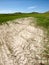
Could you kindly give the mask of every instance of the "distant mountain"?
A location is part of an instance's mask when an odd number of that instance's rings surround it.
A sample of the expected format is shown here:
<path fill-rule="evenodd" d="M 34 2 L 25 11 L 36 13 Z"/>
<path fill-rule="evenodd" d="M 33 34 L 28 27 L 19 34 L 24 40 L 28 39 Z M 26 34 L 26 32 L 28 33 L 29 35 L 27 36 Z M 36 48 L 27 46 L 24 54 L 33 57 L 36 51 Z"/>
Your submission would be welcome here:
<path fill-rule="evenodd" d="M 32 12 L 32 14 L 38 14 L 38 12 Z"/>
<path fill-rule="evenodd" d="M 46 11 L 48 12 L 44 12 L 47 14 L 49 14 L 49 11 Z"/>
<path fill-rule="evenodd" d="M 43 14 L 43 13 L 35 12 L 31 12 L 31 14 Z M 43 12 L 46 14 L 49 14 L 49 11 L 45 11 L 47 12 Z"/>
<path fill-rule="evenodd" d="M 16 12 L 13 14 L 22 14 L 22 12 Z"/>

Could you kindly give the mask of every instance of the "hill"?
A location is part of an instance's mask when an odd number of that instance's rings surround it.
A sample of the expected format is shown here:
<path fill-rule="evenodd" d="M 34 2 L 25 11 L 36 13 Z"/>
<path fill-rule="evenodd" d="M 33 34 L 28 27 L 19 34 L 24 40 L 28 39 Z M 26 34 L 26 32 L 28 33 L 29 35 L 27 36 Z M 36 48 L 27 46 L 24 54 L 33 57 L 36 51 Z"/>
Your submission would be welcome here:
<path fill-rule="evenodd" d="M 47 14 L 49 14 L 49 11 L 46 11 L 48 12 L 44 12 Z"/>
<path fill-rule="evenodd" d="M 20 18 L 29 17 L 33 17 L 37 19 L 37 23 L 40 27 L 41 26 L 45 28 L 48 28 L 49 26 L 49 13 L 48 15 L 49 12 L 46 12 L 46 14 L 44 13 L 33 12 L 31 13 L 25 13 L 17 12 L 19 13 L 7 14 L 0 14 L 0 24 L 7 23 L 7 21 L 8 21 Z"/>

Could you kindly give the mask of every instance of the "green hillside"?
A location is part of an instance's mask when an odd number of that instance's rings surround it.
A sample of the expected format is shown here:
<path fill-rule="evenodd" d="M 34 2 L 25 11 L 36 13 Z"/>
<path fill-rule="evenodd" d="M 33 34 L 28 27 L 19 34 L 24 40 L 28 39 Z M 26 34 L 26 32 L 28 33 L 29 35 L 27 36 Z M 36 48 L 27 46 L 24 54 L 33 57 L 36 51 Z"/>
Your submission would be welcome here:
<path fill-rule="evenodd" d="M 46 13 L 41 13 L 33 12 L 31 13 L 20 13 L 8 14 L 0 14 L 0 24 L 5 23 L 10 20 L 14 20 L 14 19 L 26 17 L 35 17 L 37 20 L 37 25 L 42 26 L 45 28 L 48 28 L 49 26 L 49 13 L 48 12 Z"/>

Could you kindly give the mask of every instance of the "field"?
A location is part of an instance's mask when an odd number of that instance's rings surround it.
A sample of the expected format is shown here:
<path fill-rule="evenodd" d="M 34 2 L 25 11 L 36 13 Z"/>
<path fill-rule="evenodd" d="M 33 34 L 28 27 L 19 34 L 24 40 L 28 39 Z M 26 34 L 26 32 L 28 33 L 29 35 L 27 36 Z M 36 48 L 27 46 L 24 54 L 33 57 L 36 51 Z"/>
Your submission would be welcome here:
<path fill-rule="evenodd" d="M 41 63 L 41 60 L 43 63 L 43 60 L 45 65 L 47 64 L 48 65 L 49 63 L 49 13 L 41 13 L 33 12 L 31 13 L 21 13 L 7 14 L 0 14 L 0 48 L 1 46 L 0 51 L 0 56 L 1 54 L 0 58 L 1 58 L 4 56 L 4 57 L 2 61 L 3 64 L 4 62 L 3 61 L 4 59 L 4 61 L 7 60 L 7 63 L 6 61 L 5 65 L 9 64 L 7 65 L 14 65 L 16 63 L 18 65 L 19 65 L 22 63 L 19 64 L 20 60 L 21 62 L 21 57 L 23 59 L 22 62 L 23 63 L 23 61 L 28 65 L 32 65 L 36 64 L 35 63 L 36 62 L 33 62 L 35 58 L 35 60 L 37 63 L 39 59 Z M 34 27 L 34 21 L 36 23 L 37 27 L 35 25 Z M 25 62 L 25 61 L 27 57 L 27 61 Z M 47 32 L 46 36 L 45 33 L 45 32 Z M 31 62 L 26 62 L 29 61 L 30 60 Z M 13 61 L 15 61 L 16 59 L 16 62 L 14 62 Z M 13 22 L 14 19 L 14 24 Z M 11 23 L 6 23 L 9 22 Z M 31 25 L 32 23 L 33 25 Z M 25 51 L 25 55 L 24 53 Z M 33 64 L 32 63 L 32 62 L 34 63 Z M 11 61 L 12 59 L 12 62 Z M 47 61 L 44 61 L 45 60 Z M 25 64 L 22 64 L 23 65 Z"/>
<path fill-rule="evenodd" d="M 37 25 L 41 26 L 47 29 L 49 26 L 49 13 L 16 13 L 12 14 L 0 14 L 0 24 L 4 23 L 8 23 L 6 22 L 12 20 L 19 18 L 28 17 L 35 17 L 37 20 Z"/>
<path fill-rule="evenodd" d="M 42 27 L 47 30 L 48 33 L 46 34 L 49 35 L 49 10 L 48 12 L 42 13 L 33 12 L 31 13 L 19 13 L 7 14 L 0 14 L 0 25 L 8 22 L 9 21 L 13 22 L 10 20 L 14 20 L 20 18 L 30 17 L 34 17 L 36 20 L 36 22 L 37 26 Z M 32 25 L 32 22 L 31 23 Z M 49 36 L 48 35 L 48 37 L 49 37 Z"/>

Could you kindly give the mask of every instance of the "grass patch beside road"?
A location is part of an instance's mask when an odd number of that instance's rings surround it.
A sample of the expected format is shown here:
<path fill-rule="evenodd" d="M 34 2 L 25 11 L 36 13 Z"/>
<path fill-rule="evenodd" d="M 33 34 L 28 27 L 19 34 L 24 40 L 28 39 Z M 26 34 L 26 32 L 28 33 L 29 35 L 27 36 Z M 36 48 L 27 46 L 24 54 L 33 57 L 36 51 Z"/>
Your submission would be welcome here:
<path fill-rule="evenodd" d="M 45 28 L 48 28 L 49 26 L 49 13 L 15 13 L 13 14 L 0 14 L 0 24 L 5 23 L 8 21 L 20 18 L 29 17 L 33 17 L 37 19 L 37 23 L 36 21 L 37 25 L 41 26 Z"/>

